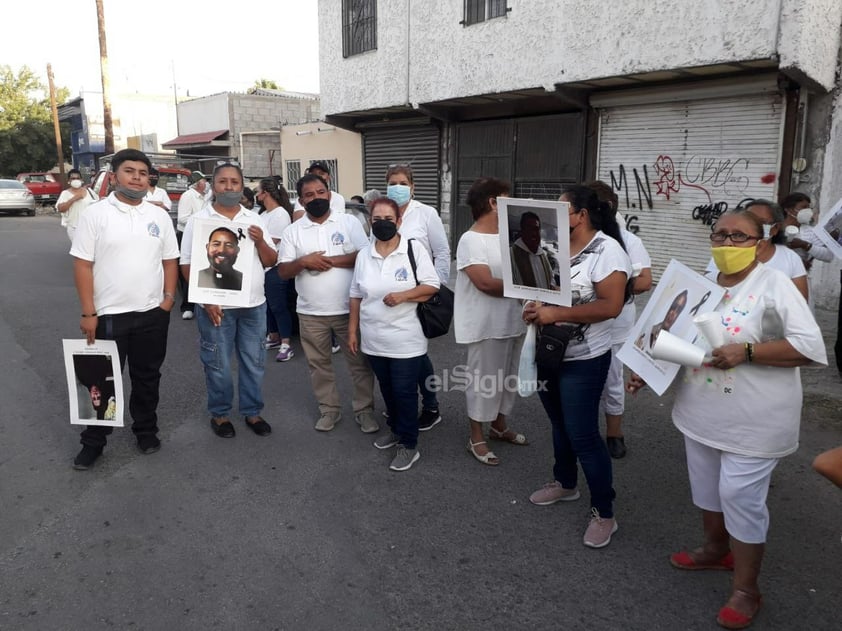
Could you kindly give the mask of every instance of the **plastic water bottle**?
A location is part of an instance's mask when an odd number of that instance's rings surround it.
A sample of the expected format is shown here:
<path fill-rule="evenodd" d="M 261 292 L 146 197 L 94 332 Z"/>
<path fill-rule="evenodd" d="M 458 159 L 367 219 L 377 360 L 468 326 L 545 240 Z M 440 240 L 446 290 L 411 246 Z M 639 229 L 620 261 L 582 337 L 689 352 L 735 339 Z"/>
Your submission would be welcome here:
<path fill-rule="evenodd" d="M 761 341 L 763 342 L 780 339 L 784 338 L 784 329 L 783 322 L 779 313 L 776 308 L 775 300 L 764 297 L 765 308 L 761 320 Z"/>

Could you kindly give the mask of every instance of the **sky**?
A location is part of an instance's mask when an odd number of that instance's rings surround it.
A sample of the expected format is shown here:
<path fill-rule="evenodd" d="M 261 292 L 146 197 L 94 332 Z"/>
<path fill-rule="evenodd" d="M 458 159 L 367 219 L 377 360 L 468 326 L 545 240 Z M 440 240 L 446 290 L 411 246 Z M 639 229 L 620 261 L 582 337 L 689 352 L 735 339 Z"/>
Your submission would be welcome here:
<path fill-rule="evenodd" d="M 164 95 L 173 94 L 174 82 L 179 99 L 229 91 L 245 92 L 259 78 L 271 79 L 287 91 L 319 92 L 317 0 L 236 0 L 230 4 L 199 0 L 103 0 L 112 92 Z M 3 33 L 0 39 L 0 64 L 11 66 L 15 70 L 26 64 L 47 84 L 46 65 L 51 62 L 56 86 L 69 88 L 71 98 L 83 91 L 99 91 L 101 87 L 95 0 L 14 0 L 3 4 Z"/>

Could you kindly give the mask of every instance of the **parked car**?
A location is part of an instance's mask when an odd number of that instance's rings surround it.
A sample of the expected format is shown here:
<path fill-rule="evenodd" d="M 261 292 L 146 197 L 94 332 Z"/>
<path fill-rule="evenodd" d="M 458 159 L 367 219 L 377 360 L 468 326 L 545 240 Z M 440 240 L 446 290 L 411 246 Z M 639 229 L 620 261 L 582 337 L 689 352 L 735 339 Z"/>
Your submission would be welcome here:
<path fill-rule="evenodd" d="M 0 179 L 0 211 L 9 213 L 14 212 L 31 216 L 35 215 L 36 209 L 36 200 L 32 193 L 24 184 L 17 180 L 11 179 Z"/>
<path fill-rule="evenodd" d="M 172 201 L 172 207 L 169 213 L 174 223 L 176 222 L 178 202 L 182 194 L 189 188 L 191 180 L 191 171 L 182 167 L 162 166 L 154 164 L 159 173 L 159 180 L 157 186 L 165 190 Z M 112 190 L 108 176 L 110 168 L 102 168 L 98 173 L 91 188 L 101 198 L 106 197 Z"/>
<path fill-rule="evenodd" d="M 37 201 L 44 204 L 55 204 L 61 192 L 62 188 L 60 183 L 52 173 L 36 173 L 21 173 L 16 176 L 16 179 L 27 187 Z"/>

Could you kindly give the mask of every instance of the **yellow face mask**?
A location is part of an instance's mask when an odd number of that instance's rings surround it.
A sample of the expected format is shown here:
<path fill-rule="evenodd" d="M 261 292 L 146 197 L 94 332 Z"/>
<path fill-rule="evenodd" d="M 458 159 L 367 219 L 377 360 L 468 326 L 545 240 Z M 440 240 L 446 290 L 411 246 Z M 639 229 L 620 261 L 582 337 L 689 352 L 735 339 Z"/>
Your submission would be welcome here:
<path fill-rule="evenodd" d="M 755 245 L 750 247 L 738 247 L 730 246 L 712 247 L 711 250 L 715 265 L 722 273 L 727 275 L 739 273 L 745 269 L 755 261 L 757 246 Z"/>

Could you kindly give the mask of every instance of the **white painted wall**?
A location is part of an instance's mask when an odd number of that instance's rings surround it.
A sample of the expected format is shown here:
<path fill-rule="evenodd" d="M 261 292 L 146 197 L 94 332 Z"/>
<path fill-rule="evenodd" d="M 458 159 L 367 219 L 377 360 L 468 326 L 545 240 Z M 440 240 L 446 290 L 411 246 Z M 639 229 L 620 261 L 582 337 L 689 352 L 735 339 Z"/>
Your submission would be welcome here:
<path fill-rule="evenodd" d="M 347 200 L 354 195 L 360 195 L 364 192 L 363 185 L 362 142 L 360 134 L 337 128 L 324 122 L 316 122 L 297 125 L 284 125 L 281 131 L 281 140 L 284 161 L 295 160 L 300 161 L 302 173 L 314 159 L 337 160 L 339 188 L 338 192 Z M 292 191 L 295 187 L 295 182 L 287 182 L 287 187 Z"/>
<path fill-rule="evenodd" d="M 342 59 L 341 1 L 319 0 L 321 98 L 323 115 L 505 91 L 635 73 L 771 57 L 779 52 L 783 69 L 804 75 L 826 90 L 833 86 L 842 4 L 837 0 L 715 0 L 698 1 L 644 0 L 609 2 L 602 0 L 509 0 L 509 15 L 465 28 L 458 23 L 463 19 L 463 0 L 377 0 L 377 50 Z"/>
<path fill-rule="evenodd" d="M 221 94 L 180 102 L 178 106 L 179 133 L 183 135 L 229 129 L 230 125 L 229 110 L 229 96 L 226 92 Z"/>

